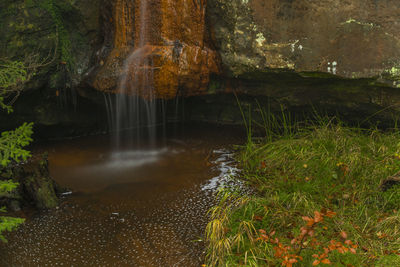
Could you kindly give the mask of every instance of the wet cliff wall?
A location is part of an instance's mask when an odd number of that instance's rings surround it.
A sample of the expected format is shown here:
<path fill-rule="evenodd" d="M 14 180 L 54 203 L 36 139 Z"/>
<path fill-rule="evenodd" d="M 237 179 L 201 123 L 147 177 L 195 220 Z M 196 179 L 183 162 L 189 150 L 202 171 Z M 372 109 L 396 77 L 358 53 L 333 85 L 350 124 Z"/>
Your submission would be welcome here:
<path fill-rule="evenodd" d="M 399 59 L 400 5 L 398 1 L 383 0 L 351 1 L 320 0 L 316 1 L 286 0 L 209 0 L 207 20 L 216 49 L 221 58 L 224 79 L 217 78 L 210 83 L 210 91 L 215 92 L 223 92 L 232 90 L 259 97 L 264 96 L 277 106 L 296 111 L 317 108 L 332 114 L 340 113 L 346 118 L 364 120 L 372 115 L 375 121 L 398 117 L 399 105 Z"/>
<path fill-rule="evenodd" d="M 396 78 L 400 62 L 400 41 L 399 37 L 400 27 L 400 6 L 397 0 L 355 0 L 351 1 L 321 0 L 302 1 L 298 0 L 209 0 L 209 23 L 214 35 L 214 39 L 224 64 L 226 72 L 234 76 L 238 76 L 251 72 L 279 69 L 293 70 L 305 76 L 310 76 L 316 72 L 330 74 L 345 78 L 380 78 L 383 82 L 385 78 Z"/>
<path fill-rule="evenodd" d="M 188 119 L 230 121 L 228 111 L 235 109 L 236 101 L 230 94 L 246 95 L 243 99 L 258 99 L 263 106 L 272 104 L 275 110 L 287 109 L 296 112 L 306 109 L 322 108 L 334 115 L 337 111 L 347 117 L 364 119 L 373 115 L 378 120 L 386 120 L 398 117 L 400 98 L 399 90 L 400 72 L 400 3 L 394 0 L 318 0 L 305 1 L 299 0 L 146 0 L 150 10 L 144 16 L 147 29 L 147 49 L 145 55 L 152 64 L 146 67 L 154 73 L 153 85 L 159 98 L 172 99 L 178 96 L 189 97 L 187 109 L 192 109 Z M 123 72 L 124 62 L 137 47 L 141 25 L 140 16 L 140 0 L 57 1 L 53 0 L 11 1 L 5 0 L 0 3 L 0 57 L 5 58 L 20 58 L 33 53 L 45 58 L 53 48 L 57 48 L 55 59 L 43 68 L 27 86 L 27 91 L 17 103 L 16 109 L 21 121 L 30 118 L 44 125 L 56 125 L 61 121 L 66 124 L 78 120 L 89 122 L 94 121 L 102 114 L 103 93 L 117 93 L 119 80 Z M 78 113 L 64 111 L 64 102 L 78 106 Z"/>
<path fill-rule="evenodd" d="M 260 99 L 261 105 L 273 105 L 274 110 L 288 109 L 294 112 L 317 109 L 335 116 L 339 113 L 351 120 L 362 120 L 374 114 L 374 120 L 384 120 L 398 116 L 400 99 L 398 93 L 400 53 L 399 30 L 400 6 L 396 1 L 384 0 L 353 1 L 251 0 L 230 0 L 184 1 L 150 0 L 151 8 L 149 23 L 152 32 L 148 41 L 152 47 L 148 54 L 157 63 L 152 66 L 156 73 L 154 82 L 160 98 L 172 98 L 180 94 L 184 96 L 202 96 L 189 105 L 188 109 L 201 105 L 208 106 L 207 112 L 202 113 L 203 108 L 199 107 L 193 118 L 226 122 L 226 111 L 234 109 L 235 101 L 229 104 L 218 95 L 228 95 L 234 92 Z M 91 86 L 103 92 L 116 91 L 122 63 L 135 46 L 139 24 L 137 11 L 140 1 L 121 0 L 109 5 L 109 20 L 103 20 L 108 27 L 107 47 L 112 49 L 102 56 Z"/>

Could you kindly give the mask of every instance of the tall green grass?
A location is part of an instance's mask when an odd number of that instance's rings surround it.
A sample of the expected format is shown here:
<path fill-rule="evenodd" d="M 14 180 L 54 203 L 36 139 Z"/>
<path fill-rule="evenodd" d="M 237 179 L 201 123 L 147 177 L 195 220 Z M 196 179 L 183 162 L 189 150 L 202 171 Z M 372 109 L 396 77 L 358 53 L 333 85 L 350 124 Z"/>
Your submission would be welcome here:
<path fill-rule="evenodd" d="M 256 190 L 254 195 L 245 197 L 228 191 L 222 193 L 221 203 L 212 210 L 210 222 L 206 230 L 208 243 L 207 266 L 288 266 L 276 252 L 276 244 L 260 239 L 261 232 L 273 233 L 273 237 L 278 239 L 280 243 L 290 245 L 292 239 L 299 235 L 301 227 L 305 225 L 304 216 L 312 217 L 316 211 L 329 210 L 336 213 L 335 217 L 327 219 L 316 227 L 314 237 L 319 245 L 314 247 L 307 243 L 294 252 L 302 257 L 292 266 L 311 266 L 315 261 L 315 254 L 320 255 L 333 239 L 342 243 L 350 241 L 357 246 L 356 254 L 331 252 L 328 257 L 333 266 L 400 266 L 400 185 L 394 183 L 384 192 L 380 184 L 389 177 L 396 177 L 400 169 L 400 133 L 396 130 L 384 132 L 374 129 L 349 128 L 333 118 L 320 117 L 316 120 L 300 123 L 285 115 L 276 117 L 264 109 L 261 124 L 265 129 L 266 138 L 256 139 L 249 136 L 247 144 L 237 154 L 237 159 L 243 171 L 240 177 Z M 312 242 L 311 236 L 305 242 Z"/>

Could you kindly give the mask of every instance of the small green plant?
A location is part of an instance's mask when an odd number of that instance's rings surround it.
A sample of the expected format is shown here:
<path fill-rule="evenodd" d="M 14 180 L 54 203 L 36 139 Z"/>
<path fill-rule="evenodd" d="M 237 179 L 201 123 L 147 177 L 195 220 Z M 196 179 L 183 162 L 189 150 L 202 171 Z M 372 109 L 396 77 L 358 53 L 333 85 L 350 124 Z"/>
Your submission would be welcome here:
<path fill-rule="evenodd" d="M 0 241 L 7 242 L 7 241 L 3 235 L 4 232 L 9 231 L 15 230 L 18 226 L 24 222 L 24 219 L 11 217 L 1 216 L 0 217 Z M 10 180 L 6 181 L 0 181 L 0 196 L 6 193 L 10 193 L 11 192 L 17 188 L 18 184 L 13 182 Z M 0 212 L 6 212 L 5 208 L 0 208 Z"/>
<path fill-rule="evenodd" d="M 27 72 L 23 63 L 19 61 L 5 61 L 3 60 L 0 65 L 0 89 L 2 90 L 2 94 L 0 95 L 4 95 L 13 90 L 13 87 L 19 83 L 27 81 L 26 80 L 26 78 Z"/>
<path fill-rule="evenodd" d="M 31 136 L 33 132 L 32 130 L 33 124 L 31 123 L 25 123 L 13 131 L 6 131 L 1 133 L 0 140 L 0 168 L 6 168 L 12 163 L 17 163 L 25 160 L 30 156 L 30 152 L 24 149 L 25 146 L 29 145 L 32 140 Z M 19 94 L 21 86 L 27 79 L 27 74 L 26 70 L 21 62 L 13 61 L 5 61 L 8 62 L 0 66 L 0 106 L 9 113 L 13 111 L 10 105 L 4 103 L 4 99 L 14 92 Z M 3 235 L 4 232 L 13 230 L 24 221 L 24 219 L 11 217 L 0 216 L 0 241 L 7 241 Z M 18 184 L 9 180 L 4 181 L 0 181 L 0 197 L 11 192 L 17 188 Z M 5 207 L 0 208 L 0 212 L 5 212 Z"/>
<path fill-rule="evenodd" d="M 25 123 L 13 131 L 6 131 L 1 133 L 0 142 L 0 163 L 2 167 L 7 167 L 12 161 L 17 162 L 24 161 L 31 155 L 29 151 L 22 148 L 29 145 L 32 140 L 31 136 L 33 132 L 32 129 L 34 123 Z"/>

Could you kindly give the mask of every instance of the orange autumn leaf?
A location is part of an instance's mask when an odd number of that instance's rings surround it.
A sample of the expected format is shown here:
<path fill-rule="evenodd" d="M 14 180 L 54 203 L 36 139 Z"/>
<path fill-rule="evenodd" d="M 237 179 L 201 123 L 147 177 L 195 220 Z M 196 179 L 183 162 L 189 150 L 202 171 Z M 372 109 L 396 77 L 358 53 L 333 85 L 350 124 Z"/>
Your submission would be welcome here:
<path fill-rule="evenodd" d="M 322 260 L 321 263 L 329 265 L 331 265 L 331 261 L 328 259 L 326 258 Z"/>
<path fill-rule="evenodd" d="M 259 229 L 259 232 L 262 234 L 266 234 L 266 231 L 263 229 Z"/>
<path fill-rule="evenodd" d="M 341 231 L 340 235 L 343 239 L 347 239 L 348 237 L 347 233 L 345 231 Z"/>
<path fill-rule="evenodd" d="M 278 258 L 280 258 L 284 253 L 285 252 L 284 249 L 283 249 L 279 247 L 274 247 L 275 252 L 274 256 Z"/>
<path fill-rule="evenodd" d="M 262 221 L 263 219 L 263 217 L 255 215 L 253 216 L 253 220 L 258 221 Z"/>
<path fill-rule="evenodd" d="M 315 214 L 314 221 L 316 223 L 323 221 L 323 217 L 321 213 L 317 211 L 314 211 L 314 216 Z"/>
<path fill-rule="evenodd" d="M 306 217 L 308 216 L 303 216 L 302 219 L 307 222 L 307 226 L 310 227 L 312 227 L 315 223 L 314 218 Z"/>
<path fill-rule="evenodd" d="M 311 265 L 316 266 L 320 264 L 320 261 L 318 260 L 314 260 L 313 264 Z"/>
<path fill-rule="evenodd" d="M 336 215 L 336 213 L 332 211 L 328 210 L 325 215 L 328 217 L 332 217 Z"/>
<path fill-rule="evenodd" d="M 269 241 L 269 237 L 267 235 L 261 234 L 261 237 L 256 240 L 263 240 L 267 242 Z"/>

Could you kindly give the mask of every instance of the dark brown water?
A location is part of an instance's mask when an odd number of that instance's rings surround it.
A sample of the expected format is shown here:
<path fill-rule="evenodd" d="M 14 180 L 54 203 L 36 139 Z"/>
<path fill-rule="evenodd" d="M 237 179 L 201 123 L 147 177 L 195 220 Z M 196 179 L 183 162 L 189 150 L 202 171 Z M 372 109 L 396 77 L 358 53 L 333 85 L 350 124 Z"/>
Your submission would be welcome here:
<path fill-rule="evenodd" d="M 49 152 L 51 174 L 58 183 L 70 189 L 72 193 L 64 196 L 62 203 L 57 209 L 29 217 L 26 223 L 16 231 L 7 236 L 9 244 L 0 244 L 0 266 L 201 266 L 204 258 L 204 243 L 201 241 L 207 221 L 206 211 L 214 204 L 214 195 L 219 184 L 231 174 L 236 172 L 229 155 L 230 144 L 242 141 L 232 129 L 225 128 L 209 129 L 209 126 L 197 128 L 169 137 L 156 147 L 134 146 L 122 151 L 115 152 L 111 147 L 108 136 L 87 137 L 78 139 L 56 142 L 45 147 Z"/>

